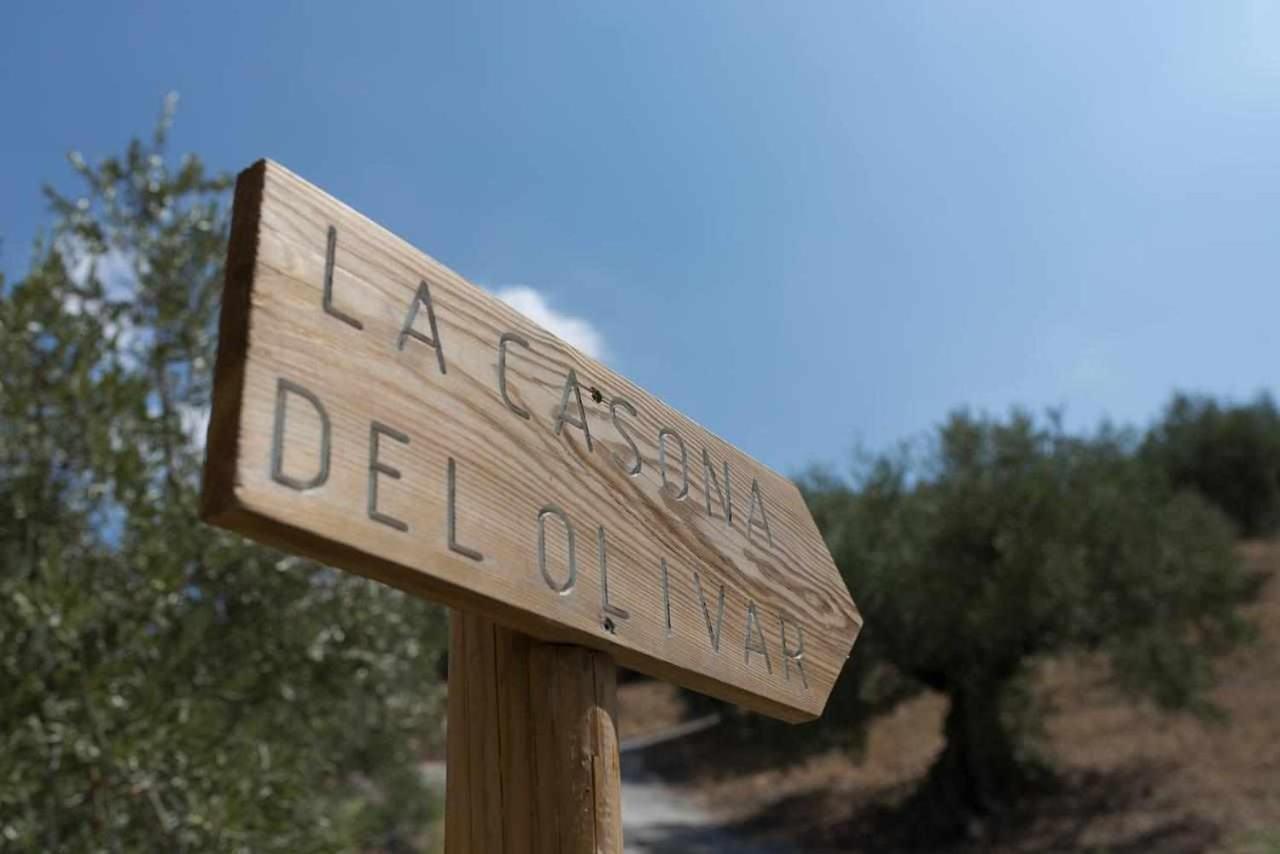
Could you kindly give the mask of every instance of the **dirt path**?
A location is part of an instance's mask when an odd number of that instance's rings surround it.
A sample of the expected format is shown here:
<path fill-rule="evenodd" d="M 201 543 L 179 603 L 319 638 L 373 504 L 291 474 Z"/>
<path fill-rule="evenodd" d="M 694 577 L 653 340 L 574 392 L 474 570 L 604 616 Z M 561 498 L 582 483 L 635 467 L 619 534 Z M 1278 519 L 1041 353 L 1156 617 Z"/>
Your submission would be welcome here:
<path fill-rule="evenodd" d="M 742 839 L 725 826 L 723 819 L 704 807 L 687 789 L 667 783 L 647 771 L 647 758 L 673 742 L 715 727 L 720 721 L 718 714 L 668 727 L 655 734 L 624 740 L 622 748 L 622 795 L 625 854 L 774 854 L 791 854 L 788 850 L 759 845 Z"/>
<path fill-rule="evenodd" d="M 624 779 L 622 790 L 625 854 L 731 854 L 790 854 L 779 849 L 757 847 L 736 838 L 722 827 L 715 817 L 697 806 L 687 794 L 659 782 L 643 782 Z"/>

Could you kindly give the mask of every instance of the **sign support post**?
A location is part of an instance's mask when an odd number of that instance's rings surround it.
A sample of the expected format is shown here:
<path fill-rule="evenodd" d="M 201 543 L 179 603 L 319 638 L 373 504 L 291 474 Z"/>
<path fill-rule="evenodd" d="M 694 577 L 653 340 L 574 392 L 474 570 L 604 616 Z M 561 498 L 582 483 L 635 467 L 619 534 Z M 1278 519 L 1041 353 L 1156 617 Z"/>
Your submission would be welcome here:
<path fill-rule="evenodd" d="M 576 646 L 541 642 L 479 616 L 456 610 L 450 614 L 447 773 L 445 841 L 447 854 L 511 853 L 550 854 L 622 854 L 619 751 L 616 722 L 616 667 L 607 654 Z"/>

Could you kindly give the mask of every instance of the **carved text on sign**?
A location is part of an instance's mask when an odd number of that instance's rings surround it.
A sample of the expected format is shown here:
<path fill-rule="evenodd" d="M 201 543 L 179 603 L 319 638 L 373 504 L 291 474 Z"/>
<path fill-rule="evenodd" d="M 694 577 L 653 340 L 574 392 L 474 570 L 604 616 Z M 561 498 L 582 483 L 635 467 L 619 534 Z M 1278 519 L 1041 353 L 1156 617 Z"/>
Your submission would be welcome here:
<path fill-rule="evenodd" d="M 319 396 L 292 379 L 278 378 L 270 469 L 273 481 L 296 492 L 322 488 L 327 480 L 332 443 L 327 412 Z M 576 529 L 571 519 L 559 508 L 551 504 L 536 510 L 539 572 L 549 590 L 559 596 L 573 595 L 579 570 Z M 385 480 L 400 481 L 406 473 L 384 460 L 385 441 L 411 445 L 406 425 L 395 426 L 372 420 L 368 434 L 368 478 L 366 517 L 407 535 L 412 533 L 409 522 L 379 510 L 379 488 L 385 489 Z M 447 375 L 446 343 L 442 338 L 428 283 L 423 279 L 414 292 L 394 347 L 401 352 L 412 339 L 434 351 L 434 363 L 441 375 Z M 320 434 L 314 444 L 318 451 L 307 472 L 286 472 L 283 467 L 290 397 L 296 398 L 295 405 L 310 405 Z M 725 460 L 718 475 L 707 449 L 700 449 L 705 514 L 733 526 L 732 469 Z M 577 429 L 589 451 L 592 443 L 589 421 L 576 371 L 572 367 L 565 376 L 553 432 L 559 437 L 566 424 Z M 631 612 L 609 600 L 607 532 L 603 525 L 595 526 L 601 626 L 616 634 Z M 636 417 L 636 407 L 624 398 L 614 397 L 607 406 L 608 416 L 629 449 L 626 455 L 610 452 L 615 464 L 633 478 L 643 472 L 644 458 L 620 414 Z M 779 657 L 788 660 L 780 675 L 789 680 L 793 666 L 805 687 L 803 626 L 780 613 L 776 615 Z M 509 410 L 521 419 L 530 420 L 529 412 L 513 401 L 507 371 L 512 343 L 531 350 L 529 342 L 513 330 L 502 333 L 494 344 L 497 363 L 496 390 Z M 745 628 L 743 659 L 749 665 L 755 652 L 758 665 L 772 675 L 773 667 L 757 604 L 748 598 L 741 615 Z M 336 307 L 333 283 L 338 233 L 334 226 L 327 228 L 323 295 L 320 310 L 346 325 L 363 332 L 365 325 L 354 315 Z M 446 531 L 449 549 L 478 562 L 485 556 L 477 549 L 462 545 L 457 539 L 458 463 L 449 456 L 447 474 L 446 524 L 428 528 Z M 745 533 L 773 546 L 767 505 L 757 477 L 752 477 Z M 667 483 L 665 440 L 673 440 L 681 450 L 681 485 L 672 498 L 685 502 L 690 494 L 686 442 L 676 429 L 664 426 L 657 431 L 663 482 Z M 548 516 L 557 520 L 567 558 L 557 578 L 549 568 L 546 548 Z M 709 644 L 714 653 L 720 653 L 720 630 L 724 617 L 724 588 L 721 584 L 715 625 L 703 603 Z M 677 631 L 670 620 L 671 564 L 660 557 L 665 631 Z M 696 568 L 687 579 L 703 596 L 701 574 Z M 430 335 L 418 330 L 420 314 L 425 316 Z M 603 401 L 603 394 L 593 387 L 593 397 Z"/>

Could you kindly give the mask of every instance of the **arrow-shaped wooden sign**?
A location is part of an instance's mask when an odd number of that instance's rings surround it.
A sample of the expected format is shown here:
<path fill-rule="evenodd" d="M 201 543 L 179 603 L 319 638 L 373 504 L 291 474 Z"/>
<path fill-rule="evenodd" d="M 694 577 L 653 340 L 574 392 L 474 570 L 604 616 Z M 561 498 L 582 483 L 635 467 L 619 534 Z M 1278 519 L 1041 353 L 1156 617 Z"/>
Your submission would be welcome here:
<path fill-rule="evenodd" d="M 237 182 L 207 455 L 202 515 L 217 525 L 486 617 L 539 639 L 594 647 L 629 667 L 790 721 L 820 715 L 862 621 L 796 486 L 371 221 L 277 164 L 263 160 L 242 173 Z"/>

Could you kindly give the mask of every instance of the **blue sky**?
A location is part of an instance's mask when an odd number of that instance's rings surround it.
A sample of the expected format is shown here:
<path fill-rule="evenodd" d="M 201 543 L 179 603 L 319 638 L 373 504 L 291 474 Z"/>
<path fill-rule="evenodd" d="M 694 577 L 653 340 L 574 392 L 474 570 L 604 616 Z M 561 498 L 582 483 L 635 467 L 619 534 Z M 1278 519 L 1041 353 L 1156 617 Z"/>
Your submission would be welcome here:
<path fill-rule="evenodd" d="M 519 291 L 530 311 L 551 311 L 595 335 L 610 365 L 772 466 L 793 472 L 812 460 L 842 463 L 856 441 L 876 449 L 925 431 L 961 404 L 1001 414 L 1013 404 L 1066 407 L 1069 423 L 1148 422 L 1175 386 L 1242 398 L 1276 386 L 1280 371 L 1280 3 L 1049 3 L 871 2 L 733 3 L 438 4 L 268 3 L 9 3 L 1 26 L 0 268 L 12 277 L 26 267 L 32 234 L 45 219 L 40 182 L 71 186 L 64 156 L 73 147 L 95 160 L 150 129 L 167 91 L 181 93 L 173 151 L 196 151 L 216 168 L 235 171 L 264 155 L 278 160 L 485 287 Z"/>

